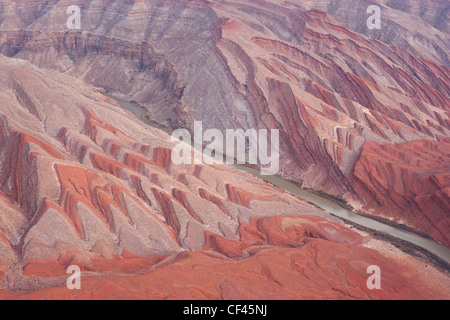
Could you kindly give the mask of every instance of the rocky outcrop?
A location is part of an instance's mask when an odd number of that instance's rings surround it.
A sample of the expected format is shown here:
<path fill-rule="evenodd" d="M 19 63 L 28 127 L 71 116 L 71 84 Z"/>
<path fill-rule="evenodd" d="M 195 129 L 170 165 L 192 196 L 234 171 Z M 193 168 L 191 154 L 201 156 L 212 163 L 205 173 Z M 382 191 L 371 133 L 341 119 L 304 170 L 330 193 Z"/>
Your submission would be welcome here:
<path fill-rule="evenodd" d="M 326 252 L 325 262 L 335 247 L 345 246 L 368 263 L 373 257 L 355 235 L 349 235 L 340 228 L 318 220 L 304 220 L 286 234 L 273 216 L 312 215 L 340 224 L 326 214 L 250 176 L 219 166 L 173 166 L 170 156 L 173 144 L 165 133 L 145 126 L 129 113 L 119 108 L 114 100 L 97 92 L 103 91 L 143 107 L 139 116 L 173 129 L 192 128 L 194 121 L 202 121 L 204 129 L 280 129 L 280 175 L 310 188 L 319 189 L 346 199 L 355 207 L 407 225 L 425 233 L 448 246 L 448 177 L 450 122 L 450 77 L 447 46 L 448 29 L 443 21 L 445 1 L 393 1 L 314 1 L 298 3 L 277 1 L 103 1 L 79 0 L 83 12 L 82 30 L 66 30 L 66 7 L 46 1 L 9 1 L 0 4 L 0 54 L 14 59 L 0 58 L 0 202 L 14 218 L 14 228 L 0 220 L 0 275 L 8 275 L 9 282 L 0 286 L 15 290 L 30 290 L 58 286 L 58 278 L 69 263 L 74 261 L 87 270 L 110 273 L 109 264 L 131 272 L 153 269 L 160 259 L 179 257 L 179 251 L 193 250 L 192 261 L 206 261 L 210 254 L 237 260 L 254 267 L 263 263 L 254 256 L 256 244 L 288 259 L 292 253 L 288 247 L 295 246 L 297 250 L 310 246 Z M 376 3 L 383 8 L 383 29 L 369 32 L 366 27 L 368 5 Z M 385 297 L 421 297 L 418 293 L 402 289 Z M 357 289 L 326 297 L 366 297 Z M 93 279 L 91 293 L 100 296 L 106 291 Z M 231 287 L 224 291 L 211 293 L 211 297 L 229 297 Z M 325 229 L 333 230 L 349 243 L 329 236 Z M 380 264 L 391 265 L 389 258 L 376 257 Z M 36 274 L 52 278 L 46 282 L 35 280 Z M 126 295 L 129 289 L 117 288 L 118 294 Z M 222 286 L 212 280 L 209 285 Z M 336 282 L 342 288 L 344 279 Z"/>
<path fill-rule="evenodd" d="M 40 67 L 48 67 L 72 74 L 129 100 L 136 100 L 147 109 L 147 117 L 172 128 L 186 127 L 192 129 L 193 120 L 203 121 L 204 127 L 221 129 L 244 128 L 280 129 L 284 140 L 281 175 L 302 183 L 307 186 L 350 198 L 359 198 L 348 182 L 350 172 L 365 140 L 392 143 L 400 143 L 449 134 L 448 112 L 449 98 L 448 59 L 445 48 L 446 28 L 439 28 L 443 9 L 442 1 L 433 1 L 425 5 L 411 0 L 404 6 L 395 1 L 377 1 L 383 10 L 383 29 L 374 31 L 366 29 L 367 7 L 374 2 L 361 0 L 356 3 L 321 1 L 298 4 L 264 1 L 255 3 L 184 1 L 168 1 L 163 4 L 114 2 L 109 4 L 107 16 L 97 14 L 106 10 L 106 3 L 83 1 L 83 32 L 66 30 L 67 15 L 62 7 L 48 5 L 37 7 L 29 3 L 21 5 L 21 13 L 29 18 L 26 30 L 17 17 L 17 2 L 4 6 L 5 15 L 1 23 L 5 30 L 0 33 L 0 53 L 29 60 Z M 292 130 L 292 123 L 285 115 L 296 112 L 296 98 L 306 107 L 300 116 L 302 122 L 312 118 L 316 121 L 299 127 L 299 132 Z M 305 140 L 311 145 L 302 150 Z"/>
<path fill-rule="evenodd" d="M 396 256 L 391 253 L 370 249 L 371 237 L 354 231 L 337 219 L 317 208 L 253 177 L 226 166 L 175 166 L 170 159 L 173 143 L 167 134 L 147 126 L 90 87 L 60 73 L 42 70 L 20 60 L 0 58 L 0 69 L 5 80 L 2 84 L 1 108 L 0 186 L 0 299 L 31 298 L 36 294 L 41 298 L 177 298 L 246 298 L 257 289 L 261 298 L 430 298 L 441 295 L 442 289 L 434 284 L 446 277 L 437 271 L 426 278 L 415 279 L 413 287 L 408 277 L 396 273 L 403 268 L 412 268 L 410 263 L 423 267 L 422 263 L 405 255 L 412 262 L 394 262 Z M 373 293 L 363 289 L 367 267 L 375 263 L 384 267 L 386 273 L 385 292 Z M 83 295 L 69 295 L 60 288 L 66 281 L 66 267 L 77 264 L 87 276 L 83 278 Z M 15 94 L 14 83 L 20 83 L 38 113 L 31 112 Z M 76 107 L 67 106 L 57 97 L 61 94 Z M 244 279 L 250 277 L 254 279 L 244 285 L 231 279 Z M 112 286 L 104 279 L 105 275 L 118 281 Z M 63 116 L 72 111 L 72 117 Z M 318 275 L 319 269 L 326 274 Z"/>
<path fill-rule="evenodd" d="M 384 257 L 375 251 L 340 244 L 323 240 L 310 241 L 300 248 L 274 248 L 257 251 L 251 258 L 238 261 L 210 252 L 185 252 L 175 258 L 167 259 L 158 265 L 158 260 L 133 258 L 117 262 L 114 266 L 125 273 L 133 270 L 126 264 L 132 262 L 135 267 L 140 264 L 141 268 L 154 269 L 154 271 L 137 276 L 95 277 L 84 276 L 83 291 L 70 292 L 64 287 L 54 288 L 26 293 L 10 293 L 0 292 L 0 298 L 17 299 L 108 299 L 192 299 L 196 300 L 217 299 L 233 300 L 274 299 L 280 300 L 295 299 L 433 299 L 436 292 L 442 298 L 447 298 L 446 294 L 442 295 L 446 287 L 433 281 L 425 285 L 423 273 L 426 269 L 414 269 L 401 261 L 390 261 L 387 265 Z M 372 261 L 381 267 L 384 273 L 383 290 L 365 291 L 367 274 L 360 271 L 368 268 L 366 261 Z M 415 274 L 414 281 L 409 280 L 411 274 Z M 402 274 L 398 275 L 398 270 L 403 270 Z"/>
<path fill-rule="evenodd" d="M 0 38 L 7 40 L 0 48 L 0 53 L 9 56 L 26 59 L 38 66 L 53 69 L 79 77 L 92 84 L 125 99 L 138 101 L 148 107 L 148 117 L 162 124 L 174 127 L 182 125 L 176 119 L 181 97 L 184 89 L 172 64 L 162 55 L 156 53 L 149 43 L 144 41 L 137 43 L 96 34 L 68 33 L 60 32 L 47 34 L 40 32 L 4 31 Z"/>
<path fill-rule="evenodd" d="M 445 38 L 450 30 L 445 18 L 448 11 L 448 4 L 445 0 L 431 1 L 409 0 L 378 0 L 374 1 L 360 0 L 351 2 L 341 1 L 320 0 L 299 5 L 304 9 L 314 9 L 328 13 L 350 30 L 360 33 L 387 44 L 404 49 L 412 53 L 440 63 L 449 67 L 450 62 Z M 368 7 L 375 4 L 381 8 L 382 16 L 382 25 L 380 30 L 371 30 L 366 27 L 366 22 L 369 16 L 366 11 Z"/>
<path fill-rule="evenodd" d="M 428 234 L 441 243 L 450 246 L 450 225 L 448 217 L 450 210 L 450 174 L 449 170 L 450 144 L 443 142 L 434 142 L 427 140 L 423 140 L 414 142 L 394 145 L 390 144 L 381 145 L 374 142 L 370 142 L 364 145 L 363 149 L 354 169 L 353 174 L 358 193 L 363 197 L 368 207 L 372 209 L 375 214 L 388 218 L 392 218 L 397 222 L 407 224 L 415 229 Z"/>

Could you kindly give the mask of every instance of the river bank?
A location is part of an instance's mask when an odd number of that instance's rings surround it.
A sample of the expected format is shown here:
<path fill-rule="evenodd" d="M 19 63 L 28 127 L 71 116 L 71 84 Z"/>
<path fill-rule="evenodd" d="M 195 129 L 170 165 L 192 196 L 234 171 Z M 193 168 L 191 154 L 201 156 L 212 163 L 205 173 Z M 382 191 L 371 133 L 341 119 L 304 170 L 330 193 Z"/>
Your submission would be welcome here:
<path fill-rule="evenodd" d="M 326 197 L 322 194 L 302 189 L 297 183 L 283 179 L 277 176 L 269 176 L 261 175 L 259 170 L 256 166 L 242 165 L 235 164 L 231 166 L 243 172 L 251 173 L 260 179 L 277 187 L 297 197 L 306 201 L 339 218 L 343 221 L 378 238 L 389 242 L 407 252 L 417 257 L 424 259 L 428 262 L 432 263 L 443 270 L 449 271 L 450 259 L 450 249 L 420 234 L 406 226 L 399 226 L 391 221 L 387 221 L 369 216 L 361 215 L 353 211 L 352 208 L 334 198 Z M 138 104 L 124 101 L 110 94 L 101 93 L 114 100 L 123 108 L 129 111 L 146 124 L 156 128 L 160 129 L 162 128 L 145 117 L 145 109 Z M 170 130 L 166 129 L 161 129 L 170 135 Z"/>

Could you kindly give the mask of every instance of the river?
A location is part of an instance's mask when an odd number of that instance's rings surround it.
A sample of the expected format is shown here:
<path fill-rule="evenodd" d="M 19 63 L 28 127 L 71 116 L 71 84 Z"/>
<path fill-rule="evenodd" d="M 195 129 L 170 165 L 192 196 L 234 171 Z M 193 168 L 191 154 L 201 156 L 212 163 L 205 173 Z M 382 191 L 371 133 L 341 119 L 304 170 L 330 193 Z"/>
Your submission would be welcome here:
<path fill-rule="evenodd" d="M 235 168 L 252 174 L 267 182 L 272 184 L 290 193 L 295 196 L 310 202 L 327 211 L 337 216 L 360 225 L 391 236 L 404 240 L 427 250 L 444 260 L 450 264 L 450 249 L 433 241 L 388 225 L 370 218 L 362 216 L 344 208 L 337 203 L 329 199 L 303 189 L 291 182 L 285 180 L 276 176 L 262 176 L 258 170 L 242 165 L 234 165 Z"/>
<path fill-rule="evenodd" d="M 329 199 L 303 189 L 293 183 L 276 176 L 262 176 L 258 170 L 242 165 L 232 165 L 238 170 L 253 174 L 264 181 L 274 185 L 288 192 L 293 195 L 316 205 L 324 210 L 344 219 L 379 232 L 386 234 L 408 242 L 427 250 L 440 258 L 450 264 L 450 249 L 433 241 L 380 222 L 370 218 L 359 215 L 349 210 L 345 209 L 337 203 Z M 114 100 L 123 108 L 130 111 L 138 118 L 146 124 L 154 128 L 162 129 L 149 121 L 144 119 L 144 110 L 137 104 L 125 101 L 117 98 L 112 95 L 103 93 Z"/>

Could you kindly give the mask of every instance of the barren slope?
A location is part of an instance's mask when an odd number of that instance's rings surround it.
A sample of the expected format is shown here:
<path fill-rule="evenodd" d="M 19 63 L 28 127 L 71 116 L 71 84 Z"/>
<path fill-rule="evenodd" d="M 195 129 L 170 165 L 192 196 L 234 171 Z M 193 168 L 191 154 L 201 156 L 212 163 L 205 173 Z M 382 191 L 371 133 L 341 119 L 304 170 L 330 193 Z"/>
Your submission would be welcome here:
<path fill-rule="evenodd" d="M 443 298 L 450 286 L 447 276 L 392 247 L 379 243 L 366 234 L 358 233 L 326 213 L 248 174 L 244 174 L 226 166 L 174 166 L 170 159 L 172 144 L 168 135 L 145 125 L 81 81 L 52 71 L 40 70 L 25 61 L 1 57 L 0 62 L 1 87 L 0 94 L 0 285 L 0 298 L 85 298 L 209 298 L 214 299 L 271 298 Z M 74 263 L 83 269 L 83 290 L 74 293 L 65 288 L 66 268 Z M 367 266 L 375 264 L 384 269 L 383 291 L 368 291 L 365 286 Z"/>
<path fill-rule="evenodd" d="M 403 188 L 409 192 L 406 197 L 393 186 L 403 183 L 389 165 L 384 167 L 383 190 L 369 186 L 370 181 L 360 181 L 361 154 L 373 144 L 392 146 L 405 145 L 428 140 L 444 151 L 450 132 L 449 108 L 450 92 L 448 45 L 448 1 L 407 1 L 379 0 L 375 2 L 382 7 L 382 30 L 368 30 L 366 8 L 375 1 L 281 1 L 277 0 L 265 1 L 80 1 L 83 15 L 81 31 L 67 31 L 66 25 L 68 1 L 3 1 L 0 5 L 0 53 L 28 60 L 37 65 L 68 73 L 129 100 L 135 100 L 146 106 L 148 118 L 172 128 L 192 128 L 193 121 L 203 121 L 205 128 L 231 129 L 265 128 L 281 130 L 282 151 L 280 175 L 344 198 L 355 206 L 411 226 L 429 234 L 439 242 L 450 245 L 448 212 L 450 200 L 445 190 L 450 186 L 447 178 L 436 184 L 432 192 L 437 192 L 442 200 L 437 202 L 408 181 Z M 434 169 L 408 163 L 409 176 L 436 174 Z M 394 192 L 393 199 L 402 199 L 401 203 L 371 200 L 382 196 L 385 189 Z M 449 156 L 444 152 L 442 162 L 448 165 L 437 169 L 448 173 Z M 421 149 L 413 156 L 427 161 L 426 149 Z M 436 214 L 427 212 L 426 207 L 438 207 Z M 422 205 L 413 203 L 419 197 Z"/>

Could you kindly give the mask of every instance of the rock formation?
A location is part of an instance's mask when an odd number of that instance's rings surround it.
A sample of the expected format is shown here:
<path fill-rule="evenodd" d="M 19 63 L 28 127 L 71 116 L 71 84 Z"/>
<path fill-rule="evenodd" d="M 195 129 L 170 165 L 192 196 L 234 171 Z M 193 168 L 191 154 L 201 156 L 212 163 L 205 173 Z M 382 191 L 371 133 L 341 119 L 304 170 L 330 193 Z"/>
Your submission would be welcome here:
<path fill-rule="evenodd" d="M 373 1 L 333 1 L 325 0 L 310 2 L 261 1 L 255 2 L 219 1 L 111 2 L 94 2 L 86 0 L 82 2 L 82 30 L 68 31 L 66 7 L 38 1 L 9 1 L 2 4 L 0 23 L 0 52 L 8 56 L 25 59 L 40 67 L 51 68 L 74 76 L 127 100 L 137 101 L 146 108 L 147 118 L 170 128 L 192 128 L 194 121 L 203 121 L 205 127 L 222 129 L 249 128 L 281 129 L 282 139 L 282 176 L 346 199 L 356 207 L 375 212 L 358 190 L 353 171 L 365 144 L 372 141 L 382 145 L 394 145 L 426 140 L 440 143 L 439 136 L 448 138 L 450 129 L 449 110 L 449 90 L 448 25 L 445 18 L 447 1 L 376 1 L 382 9 L 383 22 L 381 30 L 369 30 L 366 25 L 368 7 Z M 409 205 L 403 207 L 402 220 L 411 227 L 423 224 L 429 214 L 418 208 L 414 215 L 420 222 L 410 220 Z M 384 217 L 398 216 L 398 209 L 384 206 Z M 448 246 L 449 240 L 427 228 L 430 235 Z"/>
<path fill-rule="evenodd" d="M 353 207 L 409 226 L 450 247 L 450 177 L 450 90 L 447 23 L 445 19 L 446 1 L 352 1 L 307 1 L 121 1 L 78 1 L 82 10 L 82 30 L 67 30 L 67 6 L 61 1 L 9 1 L 0 2 L 0 291 L 0 298 L 38 297 L 27 290 L 44 297 L 74 297 L 64 286 L 66 267 L 77 263 L 89 276 L 86 289 L 78 298 L 124 297 L 157 298 L 255 298 L 305 298 L 433 298 L 449 291 L 448 277 L 436 271 L 425 274 L 425 265 L 394 248 L 382 248 L 372 237 L 350 229 L 338 219 L 254 177 L 225 166 L 175 166 L 170 159 L 173 143 L 165 132 L 146 125 L 102 92 L 142 105 L 146 119 L 172 129 L 193 128 L 193 121 L 202 121 L 205 129 L 280 129 L 281 176 L 346 199 Z M 385 292 L 368 292 L 364 286 L 367 266 L 377 264 L 388 270 Z M 366 30 L 367 6 L 375 2 L 384 10 L 382 30 Z M 164 285 L 172 276 L 172 287 Z M 268 263 L 266 256 L 276 257 Z"/>

